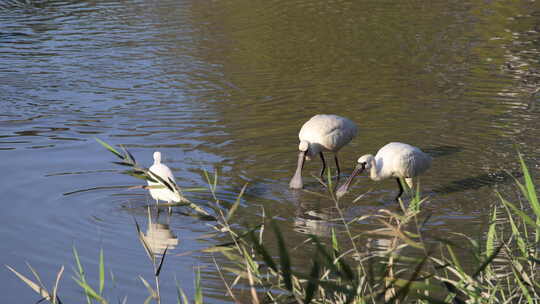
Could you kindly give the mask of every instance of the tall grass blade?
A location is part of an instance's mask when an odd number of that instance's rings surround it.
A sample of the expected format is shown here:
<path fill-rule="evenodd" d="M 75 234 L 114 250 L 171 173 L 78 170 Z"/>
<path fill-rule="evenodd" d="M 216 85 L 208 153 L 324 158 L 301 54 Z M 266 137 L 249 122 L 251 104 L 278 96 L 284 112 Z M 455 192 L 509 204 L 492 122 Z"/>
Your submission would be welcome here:
<path fill-rule="evenodd" d="M 42 297 L 49 301 L 52 299 L 48 291 L 36 283 L 25 276 L 21 274 L 11 267 L 7 265 L 4 265 L 28 286 Z"/>
<path fill-rule="evenodd" d="M 176 193 L 175 190 L 175 189 L 171 183 L 167 181 L 166 181 L 160 176 L 156 174 L 155 174 L 151 171 L 147 171 L 147 174 L 152 178 L 156 180 L 161 184 L 167 187 L 171 192 Z"/>
<path fill-rule="evenodd" d="M 214 193 L 217 189 L 218 177 L 218 170 L 219 169 L 215 168 L 214 173 L 213 189 Z"/>
<path fill-rule="evenodd" d="M 432 297 L 433 296 L 429 296 L 422 294 L 418 294 L 415 296 L 422 300 L 424 300 L 427 302 L 425 303 L 436 304 L 449 304 L 450 302 Z M 450 303 L 457 304 L 460 304 L 460 302 L 454 302 L 456 301 Z M 423 303 L 421 302 L 420 302 L 418 303 Z M 465 304 L 464 301 L 463 304 Z"/>
<path fill-rule="evenodd" d="M 518 285 L 521 290 L 527 301 L 527 303 L 532 304 L 536 303 L 532 297 L 529 290 L 528 289 L 523 283 L 523 282 L 518 270 L 514 267 L 512 267 L 512 270 L 516 278 L 515 282 L 516 281 Z"/>
<path fill-rule="evenodd" d="M 91 286 L 84 282 L 76 278 L 74 278 L 75 282 L 83 289 L 86 295 L 98 301 L 98 302 L 102 304 L 106 304 L 109 302 L 108 301 L 97 293 Z"/>
<path fill-rule="evenodd" d="M 530 217 L 529 216 L 514 205 L 506 200 L 498 193 L 497 193 L 500 199 L 503 203 L 505 205 L 509 207 L 518 215 L 519 215 L 524 222 L 534 228 L 537 229 L 539 228 L 538 224 Z"/>
<path fill-rule="evenodd" d="M 160 274 L 161 268 L 162 270 L 162 265 L 163 265 L 165 260 L 168 248 L 168 246 L 167 246 L 164 251 L 162 255 L 162 257 L 159 265 L 156 271 L 155 275 L 157 278 Z"/>
<path fill-rule="evenodd" d="M 150 295 L 150 297 L 155 298 L 159 297 L 158 296 L 157 292 L 154 289 L 143 277 L 139 275 L 139 278 L 143 284 L 147 289 Z"/>
<path fill-rule="evenodd" d="M 253 230 L 251 230 L 250 233 L 250 237 L 252 241 L 251 244 L 254 248 L 256 252 L 257 252 L 262 256 L 263 260 L 266 264 L 269 267 L 276 272 L 278 272 L 277 266 L 271 256 L 264 247 L 264 246 L 260 244 L 258 239 Z"/>
<path fill-rule="evenodd" d="M 333 187 L 332 176 L 331 170 L 332 169 L 328 168 L 327 173 L 327 180 L 328 190 L 330 194 L 331 197 L 334 197 L 334 191 Z"/>
<path fill-rule="evenodd" d="M 504 206 L 508 215 L 508 218 L 512 232 L 512 234 L 516 239 L 516 243 L 517 241 L 518 248 L 523 256 L 527 256 L 528 255 L 526 242 L 522 235 L 521 231 L 518 228 L 515 222 L 508 206 Z"/>
<path fill-rule="evenodd" d="M 132 154 L 122 145 L 120 146 L 124 152 L 125 157 L 127 160 L 127 162 L 134 164 L 136 163 L 136 161 Z"/>
<path fill-rule="evenodd" d="M 272 227 L 277 238 L 280 258 L 281 269 L 284 282 L 286 288 L 290 291 L 292 291 L 291 268 L 290 261 L 290 257 L 286 248 L 286 245 L 280 230 L 275 221 L 272 222 Z"/>
<path fill-rule="evenodd" d="M 195 299 L 194 299 L 196 304 L 202 304 L 203 302 L 203 296 L 201 282 L 200 272 L 200 268 L 198 268 L 196 273 L 195 284 Z"/>
<path fill-rule="evenodd" d="M 189 301 L 184 291 L 177 285 L 177 303 L 180 304 L 189 304 Z"/>
<path fill-rule="evenodd" d="M 313 300 L 314 296 L 318 289 L 319 285 L 320 266 L 316 258 L 313 259 L 313 264 L 309 277 L 308 284 L 306 288 L 304 303 L 304 304 L 308 304 Z"/>
<path fill-rule="evenodd" d="M 85 272 L 79 257 L 78 251 L 77 251 L 75 246 L 73 246 L 72 249 L 74 258 L 76 263 L 77 269 L 77 274 L 78 278 L 82 283 L 86 284 L 86 277 Z M 91 304 L 91 301 L 89 296 L 85 293 L 87 304 Z"/>
<path fill-rule="evenodd" d="M 227 282 L 214 256 L 212 256 L 213 261 L 217 271 L 219 275 L 227 290 L 228 295 L 229 295 L 236 304 L 240 303 L 235 296 L 231 288 Z"/>
<path fill-rule="evenodd" d="M 99 294 L 102 295 L 103 295 L 104 284 L 105 280 L 104 258 L 103 250 L 104 249 L 100 249 L 99 266 Z"/>
<path fill-rule="evenodd" d="M 151 295 L 147 297 L 143 303 L 144 304 L 149 304 L 153 298 Z"/>
<path fill-rule="evenodd" d="M 123 155 L 117 150 L 110 145 L 96 137 L 94 139 L 104 147 L 111 152 L 121 159 L 125 159 Z"/>
<path fill-rule="evenodd" d="M 392 299 L 387 302 L 391 303 L 396 299 L 403 300 L 408 295 L 413 284 L 420 274 L 420 272 L 428 257 L 424 257 L 420 263 L 416 266 L 414 271 L 403 287 L 398 290 L 395 294 Z"/>
<path fill-rule="evenodd" d="M 497 213 L 497 209 L 495 206 L 492 213 L 491 222 L 489 226 L 487 235 L 486 240 L 486 256 L 491 256 L 494 250 L 494 245 L 496 234 L 496 227 Z"/>
<path fill-rule="evenodd" d="M 30 270 L 41 287 L 41 288 L 46 289 L 46 288 L 41 279 L 37 271 L 27 262 L 26 264 L 27 266 Z"/>
<path fill-rule="evenodd" d="M 155 256 L 150 247 L 146 242 L 144 238 L 144 235 L 140 228 L 140 227 L 136 219 L 134 219 L 137 232 L 138 238 L 146 252 L 148 257 L 153 264 L 155 260 Z"/>
<path fill-rule="evenodd" d="M 486 267 L 490 265 L 492 261 L 496 258 L 498 254 L 504 245 L 505 244 L 502 244 L 498 246 L 487 258 L 477 269 L 472 275 L 472 278 L 476 278 L 481 272 L 483 272 Z"/>
<path fill-rule="evenodd" d="M 57 294 L 60 280 L 64 271 L 64 266 L 62 265 L 58 273 L 57 274 L 55 283 L 53 289 L 53 293 L 52 297 L 53 301 L 54 304 L 58 303 L 61 304 L 61 302 L 58 297 Z"/>
<path fill-rule="evenodd" d="M 540 205 L 534 184 L 533 183 L 532 178 L 521 154 L 518 153 L 525 181 L 525 190 L 522 186 L 522 190 L 528 199 L 529 202 L 536 215 L 536 224 L 537 226 L 535 230 L 535 241 L 537 244 L 540 240 Z"/>
<path fill-rule="evenodd" d="M 67 192 L 62 194 L 62 195 L 66 196 L 83 192 L 91 191 L 96 190 L 101 190 L 120 189 L 127 189 L 135 187 L 138 187 L 136 186 L 131 185 L 128 185 L 124 186 L 105 186 L 95 187 L 84 189 Z"/>
<path fill-rule="evenodd" d="M 187 202 L 187 206 L 188 206 L 197 212 L 202 219 L 211 220 L 216 220 L 216 217 L 212 215 L 211 215 L 206 211 L 197 205 L 189 201 Z"/>
<path fill-rule="evenodd" d="M 526 195 L 538 219 L 540 216 L 540 203 L 539 203 L 534 184 L 533 183 L 532 178 L 521 154 L 519 154 L 519 157 L 521 166 L 525 181 L 525 190 L 526 190 L 524 194 Z"/>
<path fill-rule="evenodd" d="M 451 259 L 452 259 L 453 265 L 460 273 L 464 273 L 464 271 L 460 263 L 451 246 L 450 245 L 446 245 L 447 250 L 450 255 Z"/>
<path fill-rule="evenodd" d="M 248 184 L 246 182 L 242 188 L 234 204 L 232 205 L 227 214 L 226 219 L 227 222 L 231 219 L 234 214 L 239 206 L 243 195 L 244 194 Z"/>
<path fill-rule="evenodd" d="M 322 256 L 325 263 L 327 267 L 337 274 L 338 274 L 343 278 L 350 281 L 354 280 L 354 273 L 350 267 L 346 263 L 339 259 L 337 265 L 335 260 L 327 251 L 325 247 L 319 240 L 316 236 L 312 235 L 311 234 L 310 239 L 315 243 L 317 251 Z"/>
<path fill-rule="evenodd" d="M 251 298 L 252 304 L 258 304 L 260 303 L 257 295 L 257 291 L 256 291 L 253 277 L 252 273 L 250 269 L 255 269 L 251 266 L 253 262 L 250 256 L 246 254 L 245 249 L 243 246 L 242 249 L 244 252 L 246 271 L 247 269 L 247 276 L 250 288 Z"/>

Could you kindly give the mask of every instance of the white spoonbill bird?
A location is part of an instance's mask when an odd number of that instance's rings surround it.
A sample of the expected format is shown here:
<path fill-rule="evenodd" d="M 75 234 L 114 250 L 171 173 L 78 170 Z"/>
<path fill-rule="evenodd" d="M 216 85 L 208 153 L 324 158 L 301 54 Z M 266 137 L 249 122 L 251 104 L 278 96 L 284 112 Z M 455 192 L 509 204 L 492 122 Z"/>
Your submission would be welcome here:
<path fill-rule="evenodd" d="M 404 178 L 410 188 L 413 189 L 413 179 L 425 172 L 431 166 L 431 157 L 416 147 L 403 143 L 393 142 L 387 144 L 380 149 L 375 156 L 369 154 L 361 156 L 358 160 L 355 168 L 353 172 L 346 182 L 340 187 L 336 193 L 339 198 L 347 192 L 354 177 L 366 170 L 370 170 L 370 179 L 377 181 L 388 178 L 396 178 L 399 188 L 399 193 L 396 198 L 397 201 L 402 194 L 404 189 L 400 182 L 400 178 Z"/>
<path fill-rule="evenodd" d="M 175 181 L 175 179 L 169 167 L 161 163 L 161 153 L 157 150 L 153 155 L 154 161 L 153 165 L 149 168 L 149 172 L 150 176 L 158 181 L 158 182 L 147 181 L 149 186 L 163 186 L 160 188 L 149 188 L 150 195 L 156 200 L 156 206 L 160 200 L 169 203 L 174 202 L 178 202 L 182 201 L 182 197 L 178 191 L 178 187 Z M 169 184 L 173 188 L 172 190 L 167 187 L 161 182 L 155 176 L 160 178 Z M 171 213 L 172 209 L 169 205 L 169 213 Z"/>
<path fill-rule="evenodd" d="M 293 189 L 301 189 L 303 186 L 301 171 L 302 171 L 305 159 L 310 159 L 319 155 L 322 162 L 322 168 L 320 174 L 322 179 L 326 167 L 326 163 L 322 152 L 333 152 L 339 178 L 340 170 L 337 152 L 354 138 L 358 132 L 358 128 L 354 122 L 341 116 L 324 114 L 319 114 L 314 116 L 303 125 L 299 133 L 299 152 L 296 172 L 290 182 L 289 187 Z"/>

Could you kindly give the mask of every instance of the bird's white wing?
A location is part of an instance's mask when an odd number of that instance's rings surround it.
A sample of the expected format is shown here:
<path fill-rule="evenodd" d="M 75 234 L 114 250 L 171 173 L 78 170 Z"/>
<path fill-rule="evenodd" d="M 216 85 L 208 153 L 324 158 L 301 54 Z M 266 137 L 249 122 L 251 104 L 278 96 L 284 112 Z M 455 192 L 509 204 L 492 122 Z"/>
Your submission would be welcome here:
<path fill-rule="evenodd" d="M 402 170 L 401 174 L 405 177 L 415 177 L 420 175 L 424 172 L 430 167 L 431 163 L 431 157 L 417 148 L 412 146 L 413 149 L 408 150 L 401 154 L 401 157 L 399 157 L 400 167 L 401 165 Z"/>
<path fill-rule="evenodd" d="M 352 140 L 356 136 L 358 129 L 356 125 L 351 120 L 335 115 L 320 114 L 313 117 L 307 122 L 302 127 L 299 134 L 299 140 L 305 140 L 311 143 L 316 143 L 321 145 L 327 150 L 334 151 L 338 150 Z"/>
<path fill-rule="evenodd" d="M 168 183 L 171 179 L 175 186 L 176 184 L 175 179 L 173 174 L 171 170 L 166 165 L 162 164 L 154 164 L 156 165 L 152 165 L 149 169 L 152 173 L 157 175 L 166 181 L 168 181 Z"/>

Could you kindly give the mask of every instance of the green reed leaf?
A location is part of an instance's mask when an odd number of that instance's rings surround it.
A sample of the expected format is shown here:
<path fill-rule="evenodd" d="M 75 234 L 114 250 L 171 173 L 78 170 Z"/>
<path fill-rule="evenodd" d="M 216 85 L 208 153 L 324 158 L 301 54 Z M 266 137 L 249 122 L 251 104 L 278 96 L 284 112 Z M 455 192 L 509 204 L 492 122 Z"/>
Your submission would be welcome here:
<path fill-rule="evenodd" d="M 201 283 L 200 268 L 197 268 L 196 276 L 195 281 L 195 299 L 194 299 L 196 304 L 203 304 L 203 296 Z"/>
<path fill-rule="evenodd" d="M 104 147 L 111 152 L 121 159 L 123 160 L 125 159 L 124 155 L 123 155 L 117 150 L 107 143 L 96 137 L 94 139 Z"/>
<path fill-rule="evenodd" d="M 143 277 L 139 275 L 139 278 L 143 284 L 147 289 L 151 298 L 157 298 L 157 293 L 153 288 Z"/>
<path fill-rule="evenodd" d="M 254 247 L 255 251 L 261 255 L 263 259 L 267 266 L 274 270 L 276 272 L 278 272 L 277 266 L 271 256 L 263 245 L 259 243 L 259 241 L 253 230 L 252 229 L 249 233 L 251 240 L 251 245 Z"/>
<path fill-rule="evenodd" d="M 272 222 L 272 227 L 277 238 L 280 258 L 281 270 L 285 286 L 289 291 L 292 291 L 291 268 L 290 257 L 286 248 L 286 245 L 280 230 L 275 221 Z"/>
<path fill-rule="evenodd" d="M 316 258 L 313 259 L 313 264 L 309 277 L 308 284 L 306 288 L 305 296 L 303 304 L 308 304 L 313 300 L 314 296 L 317 291 L 319 287 L 320 266 Z"/>
<path fill-rule="evenodd" d="M 486 256 L 491 256 L 494 250 L 494 245 L 496 234 L 496 227 L 497 213 L 497 209 L 495 206 L 492 213 L 491 222 L 489 226 L 487 235 L 486 240 Z"/>
<path fill-rule="evenodd" d="M 75 246 L 73 246 L 72 249 L 74 258 L 76 263 L 77 269 L 77 274 L 78 278 L 82 283 L 86 284 L 86 277 L 85 272 L 79 257 L 78 251 L 77 251 Z M 91 304 L 91 301 L 89 295 L 86 293 L 85 293 L 87 304 Z"/>
<path fill-rule="evenodd" d="M 6 267 L 28 286 L 42 297 L 50 301 L 52 299 L 48 291 L 44 288 L 25 276 L 21 274 L 11 267 L 7 265 L 5 265 Z"/>
<path fill-rule="evenodd" d="M 99 262 L 99 294 L 102 295 L 103 293 L 105 278 L 104 261 L 104 257 L 103 250 L 101 247 L 100 251 Z"/>
<path fill-rule="evenodd" d="M 241 201 L 241 199 L 244 194 L 248 184 L 246 182 L 242 188 L 234 204 L 232 205 L 227 214 L 226 219 L 227 222 L 231 219 L 234 214 L 239 206 Z"/>
<path fill-rule="evenodd" d="M 96 300 L 100 303 L 103 304 L 107 304 L 108 302 L 106 299 L 101 296 L 88 284 L 76 278 L 73 278 L 78 285 L 82 288 L 83 288 L 84 293 L 91 298 Z"/>
<path fill-rule="evenodd" d="M 535 213 L 537 218 L 540 218 L 540 203 L 539 203 L 534 184 L 533 183 L 532 178 L 521 154 L 519 154 L 519 157 L 521 166 L 525 181 L 525 194 Z"/>

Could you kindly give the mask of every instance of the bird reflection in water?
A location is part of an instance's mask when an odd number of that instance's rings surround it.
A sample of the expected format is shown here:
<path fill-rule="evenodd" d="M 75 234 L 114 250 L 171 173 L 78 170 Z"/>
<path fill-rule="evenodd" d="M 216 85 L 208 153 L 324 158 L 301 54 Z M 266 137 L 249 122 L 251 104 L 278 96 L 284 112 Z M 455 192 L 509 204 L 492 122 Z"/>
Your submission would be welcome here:
<path fill-rule="evenodd" d="M 321 237 L 330 237 L 332 233 L 332 230 L 338 218 L 333 207 L 319 207 L 317 202 L 310 199 L 306 199 L 300 192 L 293 191 L 291 194 L 291 198 L 294 202 L 296 206 L 294 221 L 294 230 L 300 233 L 314 235 Z"/>
<path fill-rule="evenodd" d="M 165 220 L 160 220 L 160 216 L 158 212 L 154 220 L 152 220 L 152 214 L 149 208 L 148 215 L 148 221 L 146 233 L 143 234 L 142 237 L 148 246 L 151 251 L 155 254 L 160 255 L 164 253 L 165 249 L 169 250 L 173 249 L 178 245 L 179 241 L 176 235 L 171 231 L 169 223 L 170 221 L 170 215 L 167 214 Z"/>
<path fill-rule="evenodd" d="M 301 233 L 305 234 L 309 234 L 319 236 L 330 237 L 331 235 L 333 225 L 331 223 L 332 220 L 329 215 L 323 212 L 319 212 L 314 210 L 310 210 L 304 211 L 299 210 L 299 211 L 294 219 L 294 230 Z"/>
<path fill-rule="evenodd" d="M 292 193 L 291 198 L 297 207 L 295 212 L 294 223 L 294 231 L 301 233 L 326 238 L 331 238 L 334 230 L 338 231 L 343 230 L 343 221 L 340 217 L 339 212 L 330 204 L 323 208 L 319 205 L 325 205 L 325 201 L 307 197 L 296 191 Z M 383 228 L 378 228 L 372 224 L 366 223 L 361 228 L 366 237 L 361 239 L 357 239 L 356 243 L 362 245 L 357 248 L 359 256 L 353 255 L 354 258 L 363 259 L 367 257 L 384 256 L 393 253 L 400 253 L 403 243 L 398 237 L 392 237 L 393 230 L 387 227 Z M 379 213 L 374 213 L 373 216 L 385 220 L 385 216 L 381 217 Z"/>

